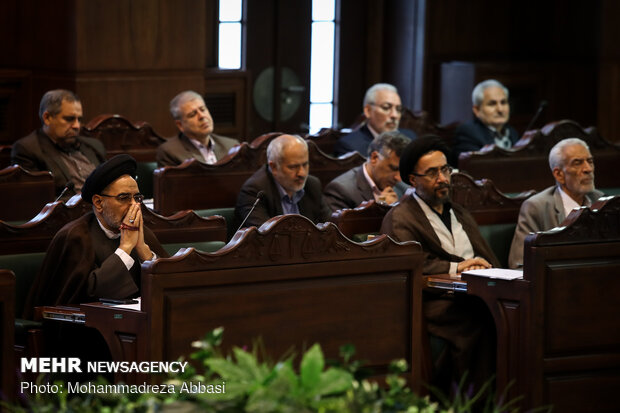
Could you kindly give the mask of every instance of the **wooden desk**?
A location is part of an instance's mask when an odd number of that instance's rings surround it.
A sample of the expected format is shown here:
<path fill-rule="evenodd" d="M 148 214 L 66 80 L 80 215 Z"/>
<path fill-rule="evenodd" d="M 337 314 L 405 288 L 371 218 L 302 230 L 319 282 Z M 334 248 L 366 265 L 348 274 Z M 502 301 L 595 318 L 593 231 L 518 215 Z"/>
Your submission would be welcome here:
<path fill-rule="evenodd" d="M 529 281 L 521 279 L 517 280 L 505 280 L 493 279 L 465 274 L 461 276 L 451 276 L 447 274 L 425 276 L 427 288 L 439 289 L 468 294 L 481 298 L 487 305 L 495 321 L 497 340 L 496 388 L 501 392 L 510 385 L 506 400 L 511 400 L 517 397 L 526 395 L 529 390 L 528 383 L 528 370 L 524 354 L 528 350 L 526 341 L 524 337 L 527 327 L 526 323 L 529 318 Z M 522 404 L 525 408 L 525 398 Z"/>
<path fill-rule="evenodd" d="M 101 334 L 109 348 L 111 356 L 114 361 L 148 361 L 147 349 L 148 338 L 146 330 L 147 316 L 145 312 L 115 307 L 98 302 L 82 304 L 78 307 L 49 306 L 40 307 L 37 312 L 42 319 L 75 324 L 97 329 Z M 122 382 L 129 384 L 140 384 L 151 381 L 147 375 L 138 373 L 126 373 L 116 372 L 114 378 L 115 383 Z"/>
<path fill-rule="evenodd" d="M 270 357 L 275 360 L 294 347 L 299 352 L 316 342 L 320 343 L 326 358 L 338 358 L 339 346 L 350 343 L 356 346 L 356 357 L 363 360 L 382 378 L 392 360 L 405 358 L 411 367 L 404 375 L 417 391 L 421 390 L 423 343 L 421 295 L 422 290 L 421 265 L 423 257 L 419 244 L 411 242 L 399 244 L 384 236 L 363 244 L 353 243 L 343 236 L 333 224 L 315 225 L 301 215 L 288 215 L 271 219 L 258 229 L 252 227 L 238 232 L 228 245 L 214 253 L 204 253 L 190 249 L 184 254 L 143 264 L 142 283 L 142 311 L 119 309 L 96 303 L 83 305 L 68 318 L 99 330 L 108 344 L 114 360 L 139 361 L 171 361 L 191 352 L 191 343 L 213 328 L 225 327 L 223 351 L 229 351 L 232 346 L 251 346 L 253 339 L 260 336 Z M 157 379 L 150 377 L 116 375 L 115 379 L 133 383 Z"/>

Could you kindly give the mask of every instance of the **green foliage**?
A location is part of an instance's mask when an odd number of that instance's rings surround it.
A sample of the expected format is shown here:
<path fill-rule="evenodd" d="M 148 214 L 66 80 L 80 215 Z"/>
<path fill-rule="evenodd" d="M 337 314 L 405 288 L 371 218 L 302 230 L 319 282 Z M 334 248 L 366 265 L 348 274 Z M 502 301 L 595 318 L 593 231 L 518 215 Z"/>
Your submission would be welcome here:
<path fill-rule="evenodd" d="M 264 356 L 258 356 L 262 343 L 256 342 L 251 351 L 235 347 L 230 355 L 222 355 L 219 348 L 222 341 L 223 329 L 219 328 L 208 333 L 203 339 L 192 344 L 196 351 L 190 356 L 196 367 L 187 368 L 185 372 L 171 376 L 163 383 L 175 387 L 173 394 L 84 394 L 69 398 L 66 392 L 54 395 L 38 394 L 30 398 L 28 409 L 15 406 L 5 406 L 9 411 L 56 412 L 178 412 L 199 412 L 302 413 L 306 412 L 337 413 L 355 412 L 366 413 L 392 413 L 471 412 L 474 404 L 479 412 L 482 405 L 484 413 L 516 412 L 514 400 L 502 406 L 494 403 L 487 386 L 472 397 L 459 390 L 451 400 L 437 393 L 439 402 L 433 402 L 427 397 L 422 398 L 412 392 L 402 374 L 408 371 L 407 361 L 400 360 L 393 361 L 383 387 L 362 377 L 368 375 L 361 362 L 354 360 L 355 349 L 352 345 L 343 346 L 340 350 L 342 361 L 327 364 L 320 346 L 315 344 L 303 354 L 297 371 L 294 365 L 295 355 L 289 355 L 277 362 L 271 362 Z M 198 383 L 208 386 L 224 386 L 225 391 L 217 393 L 179 391 L 189 383 Z M 483 396 L 487 397 L 485 405 L 480 401 Z"/>

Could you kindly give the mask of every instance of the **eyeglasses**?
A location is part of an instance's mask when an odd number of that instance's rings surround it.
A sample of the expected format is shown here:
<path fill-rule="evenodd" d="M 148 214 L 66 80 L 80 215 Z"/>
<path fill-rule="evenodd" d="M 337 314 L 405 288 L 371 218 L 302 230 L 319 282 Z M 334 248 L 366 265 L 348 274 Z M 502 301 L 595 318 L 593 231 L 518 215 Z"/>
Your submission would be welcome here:
<path fill-rule="evenodd" d="M 425 174 L 417 174 L 413 172 L 411 173 L 415 176 L 422 177 L 426 177 L 430 179 L 431 180 L 436 180 L 439 176 L 440 171 L 441 173 L 444 177 L 449 177 L 453 170 L 451 166 L 446 164 L 440 168 L 431 168 L 427 170 Z"/>
<path fill-rule="evenodd" d="M 402 105 L 396 105 L 396 106 L 390 103 L 384 103 L 379 105 L 373 102 L 372 101 L 369 105 L 378 107 L 381 111 L 388 114 L 391 113 L 392 109 L 395 109 L 398 113 L 402 114 L 403 110 L 403 109 Z"/>
<path fill-rule="evenodd" d="M 134 199 L 136 203 L 142 203 L 144 199 L 145 198 L 143 194 L 139 193 L 135 194 L 125 193 L 121 193 L 117 195 L 115 195 L 99 194 L 102 196 L 111 198 L 115 198 L 118 202 L 123 203 L 130 203 L 132 198 Z"/>

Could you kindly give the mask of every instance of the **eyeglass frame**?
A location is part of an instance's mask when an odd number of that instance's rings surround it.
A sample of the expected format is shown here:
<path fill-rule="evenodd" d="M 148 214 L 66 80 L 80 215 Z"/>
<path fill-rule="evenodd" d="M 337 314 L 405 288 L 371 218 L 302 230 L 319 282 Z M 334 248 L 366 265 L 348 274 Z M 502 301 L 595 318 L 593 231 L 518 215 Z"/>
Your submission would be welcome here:
<path fill-rule="evenodd" d="M 142 193 L 137 193 L 132 195 L 128 193 L 120 193 L 116 195 L 111 195 L 105 194 L 101 193 L 103 194 L 98 194 L 98 195 L 110 198 L 115 198 L 118 202 L 123 203 L 128 203 L 133 198 L 136 203 L 141 203 L 144 201 L 145 197 Z M 118 198 L 122 196 L 126 195 L 130 197 L 126 199 L 122 198 Z"/>
<path fill-rule="evenodd" d="M 387 114 L 391 113 L 392 109 L 395 109 L 397 113 L 402 114 L 405 108 L 401 105 L 394 105 L 390 103 L 386 102 L 382 104 L 378 104 L 374 102 L 369 102 L 368 104 L 372 106 L 378 107 L 380 110 Z"/>
<path fill-rule="evenodd" d="M 430 179 L 431 180 L 435 180 L 439 178 L 439 173 L 441 173 L 446 177 L 450 177 L 451 173 L 453 172 L 454 168 L 448 164 L 446 164 L 439 168 L 430 168 L 425 174 L 418 174 L 414 172 L 410 173 L 413 175 L 419 177 L 426 177 Z M 437 171 L 435 172 L 431 172 L 429 173 L 428 171 Z"/>

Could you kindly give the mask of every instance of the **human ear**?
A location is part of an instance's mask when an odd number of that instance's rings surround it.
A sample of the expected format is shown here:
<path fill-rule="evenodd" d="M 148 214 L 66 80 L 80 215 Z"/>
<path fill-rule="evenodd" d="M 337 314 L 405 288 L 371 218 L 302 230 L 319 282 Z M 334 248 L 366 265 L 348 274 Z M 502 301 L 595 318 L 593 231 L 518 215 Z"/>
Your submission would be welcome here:
<path fill-rule="evenodd" d="M 94 207 L 97 212 L 102 212 L 103 208 L 103 198 L 99 195 L 95 194 L 92 199 L 92 203 Z"/>

